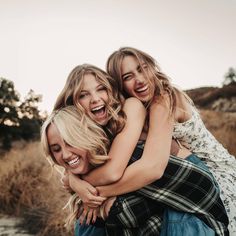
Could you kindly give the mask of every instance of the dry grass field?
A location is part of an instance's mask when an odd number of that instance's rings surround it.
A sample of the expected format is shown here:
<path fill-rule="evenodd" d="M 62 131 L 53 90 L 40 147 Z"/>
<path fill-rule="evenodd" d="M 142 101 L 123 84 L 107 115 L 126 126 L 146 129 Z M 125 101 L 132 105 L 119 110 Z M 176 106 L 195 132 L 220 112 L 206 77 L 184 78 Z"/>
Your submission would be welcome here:
<path fill-rule="evenodd" d="M 16 147 L 8 153 L 0 157 L 0 212 L 9 215 L 23 217 L 24 222 L 24 226 L 32 235 L 49 236 L 72 235 L 72 231 L 68 232 L 64 227 L 64 222 L 67 211 L 62 209 L 69 196 L 60 186 L 59 177 L 56 171 L 53 171 L 41 153 L 40 144 L 36 142 Z M 201 110 L 202 117 L 206 125 L 216 137 L 230 152 L 232 154 L 236 155 L 236 147 L 235 143 L 236 131 L 236 113 L 228 113 L 216 112 L 208 110 Z"/>
<path fill-rule="evenodd" d="M 228 112 L 218 112 L 210 110 L 201 110 L 201 115 L 204 122 L 206 126 L 216 138 L 218 141 L 222 143 L 224 147 L 228 150 L 230 154 L 236 156 L 236 139 L 235 141 L 236 135 L 236 113 Z"/>
<path fill-rule="evenodd" d="M 25 147 L 16 147 L 0 159 L 0 212 L 9 215 L 22 217 L 24 226 L 31 234 L 36 235 L 44 236 L 48 235 L 53 236 L 72 235 L 72 232 L 67 232 L 64 227 L 64 222 L 67 211 L 62 209 L 68 199 L 69 195 L 61 188 L 57 171 L 53 171 L 41 153 L 39 142 L 27 144 Z"/>

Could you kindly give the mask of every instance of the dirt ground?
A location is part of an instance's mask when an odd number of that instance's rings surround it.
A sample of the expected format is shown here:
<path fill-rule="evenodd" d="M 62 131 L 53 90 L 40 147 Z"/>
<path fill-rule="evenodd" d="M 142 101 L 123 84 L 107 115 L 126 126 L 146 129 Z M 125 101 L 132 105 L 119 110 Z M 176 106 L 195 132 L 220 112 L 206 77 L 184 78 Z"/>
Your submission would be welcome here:
<path fill-rule="evenodd" d="M 1 215 L 0 218 L 0 235 L 3 236 L 33 236 L 29 234 L 28 234 L 18 226 L 20 222 L 20 219 L 10 217 Z"/>

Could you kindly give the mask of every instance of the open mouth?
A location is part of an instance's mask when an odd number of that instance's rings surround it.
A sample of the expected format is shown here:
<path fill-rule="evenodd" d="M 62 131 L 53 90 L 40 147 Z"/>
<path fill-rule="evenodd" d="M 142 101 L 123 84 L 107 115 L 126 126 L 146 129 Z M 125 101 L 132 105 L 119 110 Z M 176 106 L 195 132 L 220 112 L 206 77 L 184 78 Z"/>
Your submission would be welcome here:
<path fill-rule="evenodd" d="M 91 111 L 95 116 L 99 118 L 104 116 L 106 112 L 106 108 L 105 105 L 101 105 L 101 106 L 96 107 L 92 109 L 91 110 Z"/>
<path fill-rule="evenodd" d="M 149 86 L 147 85 L 140 87 L 134 91 L 137 93 L 143 93 L 147 91 L 148 91 Z"/>
<path fill-rule="evenodd" d="M 74 167 L 78 165 L 80 163 L 80 159 L 77 155 L 77 157 L 67 162 L 70 167 Z"/>

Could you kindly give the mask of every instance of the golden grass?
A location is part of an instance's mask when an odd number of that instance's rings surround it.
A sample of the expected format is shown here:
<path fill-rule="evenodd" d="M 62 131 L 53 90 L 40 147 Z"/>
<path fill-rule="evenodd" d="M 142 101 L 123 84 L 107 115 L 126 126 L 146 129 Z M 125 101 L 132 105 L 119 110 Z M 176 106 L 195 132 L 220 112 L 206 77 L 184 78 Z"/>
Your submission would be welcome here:
<path fill-rule="evenodd" d="M 12 150 L 0 159 L 0 211 L 6 214 L 23 217 L 24 225 L 32 234 L 45 236 L 48 235 L 53 236 L 68 235 L 72 235 L 72 232 L 67 232 L 63 225 L 68 212 L 62 209 L 66 202 L 69 196 L 61 187 L 58 174 L 54 171 L 51 168 L 41 153 L 40 144 L 36 142 L 28 144 L 25 148 Z"/>
<path fill-rule="evenodd" d="M 219 142 L 223 144 L 224 147 L 228 150 L 230 154 L 236 156 L 236 143 L 235 139 L 236 135 L 236 113 L 224 112 L 218 112 L 210 110 L 201 110 L 201 115 L 204 122 L 206 126 L 216 138 Z"/>

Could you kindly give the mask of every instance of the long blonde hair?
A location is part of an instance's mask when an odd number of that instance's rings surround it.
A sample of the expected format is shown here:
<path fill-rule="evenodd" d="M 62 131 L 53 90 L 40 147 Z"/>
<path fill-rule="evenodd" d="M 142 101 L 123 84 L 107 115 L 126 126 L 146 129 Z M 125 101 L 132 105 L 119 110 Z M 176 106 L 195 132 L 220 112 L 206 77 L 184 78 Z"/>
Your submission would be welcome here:
<path fill-rule="evenodd" d="M 90 74 L 94 76 L 96 80 L 104 86 L 108 95 L 108 104 L 106 104 L 108 112 L 109 118 L 110 118 L 108 123 L 106 126 L 107 130 L 114 136 L 121 131 L 124 126 L 124 124 L 126 117 L 122 109 L 123 101 L 124 101 L 123 97 L 119 91 L 117 81 L 101 69 L 93 65 L 87 64 L 83 64 L 75 67 L 70 73 L 68 77 L 65 85 L 58 97 L 54 106 L 54 110 L 60 109 L 62 107 L 69 105 L 75 105 L 85 116 L 85 111 L 79 102 L 79 98 L 82 88 L 84 77 L 85 75 Z"/>
<path fill-rule="evenodd" d="M 65 142 L 72 146 L 76 148 L 82 149 L 87 151 L 89 158 L 89 162 L 95 165 L 104 163 L 104 157 L 107 156 L 107 152 L 110 142 L 103 129 L 94 123 L 88 116 L 84 116 L 83 113 L 74 106 L 68 106 L 61 109 L 53 111 L 51 115 L 47 118 L 42 127 L 41 132 L 41 144 L 42 142 L 44 152 L 48 158 L 57 164 L 56 160 L 51 153 L 48 143 L 47 134 L 47 130 L 50 124 L 52 123 L 56 125 L 61 135 Z"/>
<path fill-rule="evenodd" d="M 181 91 L 172 85 L 168 76 L 161 71 L 161 69 L 156 62 L 155 59 L 148 54 L 140 50 L 130 47 L 123 47 L 118 50 L 112 53 L 109 57 L 106 64 L 106 68 L 109 75 L 117 80 L 119 87 L 120 91 L 122 91 L 125 97 L 129 97 L 129 95 L 125 93 L 123 86 L 123 82 L 121 68 L 123 59 L 127 56 L 132 56 L 137 59 L 147 80 L 150 85 L 150 89 L 154 89 L 151 92 L 152 95 L 149 102 L 146 104 L 147 108 L 154 98 L 163 99 L 164 95 L 168 94 L 170 107 L 170 114 L 173 114 L 176 108 L 177 104 L 177 94 L 182 93 L 188 97 L 183 91 Z M 148 73 L 144 70 L 142 65 L 144 62 L 147 67 Z M 151 77 L 147 75 L 150 73 Z"/>
<path fill-rule="evenodd" d="M 97 166 L 103 164 L 107 159 L 108 161 L 107 150 L 110 142 L 105 133 L 103 129 L 94 123 L 89 117 L 85 116 L 74 106 L 68 106 L 57 110 L 53 111 L 43 124 L 41 131 L 41 142 L 43 150 L 47 159 L 52 166 L 55 164 L 58 165 L 53 155 L 50 150 L 47 135 L 47 131 L 49 127 L 52 123 L 56 126 L 61 136 L 65 142 L 72 146 L 76 148 L 82 149 L 87 151 L 88 162 L 93 166 Z M 66 220 L 66 227 L 69 228 L 75 221 L 81 206 L 81 201 L 76 192 L 70 198 L 66 205 L 69 209 L 70 212 Z"/>

